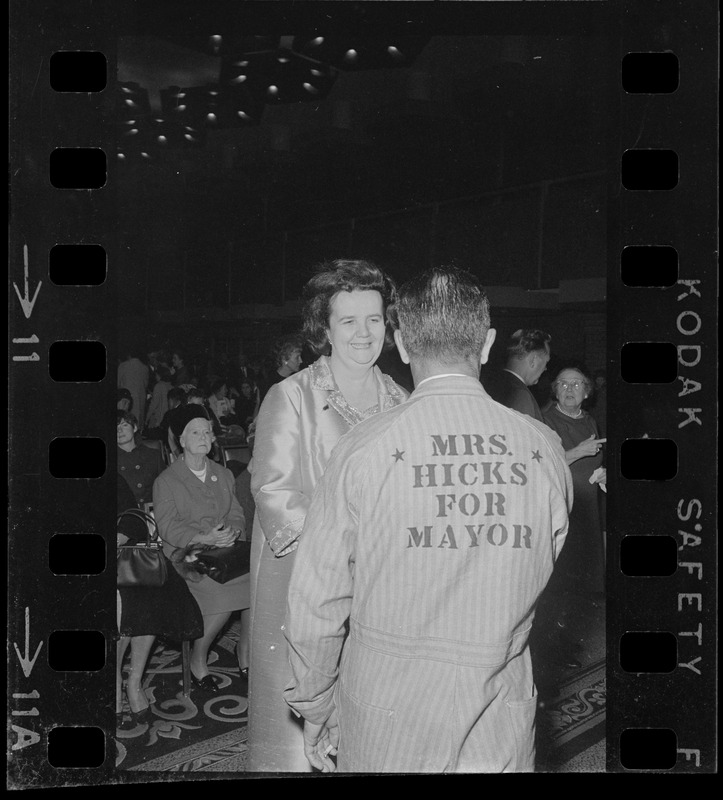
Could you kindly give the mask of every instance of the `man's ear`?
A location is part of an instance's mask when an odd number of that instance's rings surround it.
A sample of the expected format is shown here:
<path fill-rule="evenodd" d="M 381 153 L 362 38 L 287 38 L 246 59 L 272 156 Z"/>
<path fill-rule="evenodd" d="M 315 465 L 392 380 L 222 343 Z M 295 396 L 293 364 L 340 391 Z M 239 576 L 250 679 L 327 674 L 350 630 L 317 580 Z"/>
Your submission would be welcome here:
<path fill-rule="evenodd" d="M 486 339 L 484 344 L 482 350 L 480 358 L 480 365 L 487 363 L 489 356 L 490 351 L 496 337 L 496 330 L 491 327 L 488 331 Z"/>
<path fill-rule="evenodd" d="M 393 333 L 395 343 L 397 347 L 401 360 L 406 364 L 410 364 L 410 359 L 408 354 L 404 346 L 402 339 L 400 330 L 396 329 Z"/>

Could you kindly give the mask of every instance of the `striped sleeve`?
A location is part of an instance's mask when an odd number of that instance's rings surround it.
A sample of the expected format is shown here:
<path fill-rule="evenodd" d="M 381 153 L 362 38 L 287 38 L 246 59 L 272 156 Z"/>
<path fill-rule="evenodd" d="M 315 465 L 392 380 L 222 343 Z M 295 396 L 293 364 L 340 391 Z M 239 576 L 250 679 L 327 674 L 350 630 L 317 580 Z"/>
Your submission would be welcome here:
<path fill-rule="evenodd" d="M 285 701 L 298 713 L 311 722 L 319 724 L 326 721 L 334 708 L 333 693 L 338 674 L 339 659 L 345 636 L 345 623 L 350 613 L 353 588 L 353 544 L 357 530 L 358 518 L 349 499 L 355 482 L 352 462 L 341 458 L 343 448 L 337 448 L 314 492 L 296 557 L 289 588 L 285 633 L 289 646 L 289 658 L 294 679 L 284 693 Z"/>

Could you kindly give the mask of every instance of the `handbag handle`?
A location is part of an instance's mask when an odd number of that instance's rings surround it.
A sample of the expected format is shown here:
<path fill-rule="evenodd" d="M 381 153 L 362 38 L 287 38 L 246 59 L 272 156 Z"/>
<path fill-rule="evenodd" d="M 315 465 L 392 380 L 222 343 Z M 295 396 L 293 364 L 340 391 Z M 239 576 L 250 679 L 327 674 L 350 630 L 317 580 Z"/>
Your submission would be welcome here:
<path fill-rule="evenodd" d="M 154 517 L 141 509 L 133 508 L 129 508 L 120 513 L 117 517 L 117 527 L 123 517 L 128 516 L 135 517 L 142 520 L 146 525 L 147 534 L 146 541 L 150 542 L 162 540 L 158 532 L 158 527 Z"/>

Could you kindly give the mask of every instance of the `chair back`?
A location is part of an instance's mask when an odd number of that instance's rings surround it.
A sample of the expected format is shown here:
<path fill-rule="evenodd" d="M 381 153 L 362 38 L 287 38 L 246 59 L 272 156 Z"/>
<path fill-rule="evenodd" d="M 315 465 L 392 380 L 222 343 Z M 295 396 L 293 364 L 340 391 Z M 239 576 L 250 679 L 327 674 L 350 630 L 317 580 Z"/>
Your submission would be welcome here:
<path fill-rule="evenodd" d="M 171 451 L 168 445 L 164 440 L 160 440 L 160 448 L 162 456 L 164 463 L 168 466 L 175 461 L 175 457 Z"/>

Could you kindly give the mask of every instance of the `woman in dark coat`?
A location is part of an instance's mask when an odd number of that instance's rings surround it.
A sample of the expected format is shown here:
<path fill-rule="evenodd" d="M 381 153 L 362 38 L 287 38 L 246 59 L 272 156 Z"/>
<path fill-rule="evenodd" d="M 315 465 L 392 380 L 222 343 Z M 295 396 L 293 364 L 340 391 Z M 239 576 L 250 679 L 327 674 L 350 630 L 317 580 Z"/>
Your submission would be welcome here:
<path fill-rule="evenodd" d="M 601 518 L 601 504 L 606 496 L 600 487 L 605 485 L 602 449 L 605 439 L 600 438 L 596 420 L 580 407 L 592 391 L 592 381 L 578 368 L 565 368 L 560 371 L 552 384 L 553 404 L 543 414 L 545 421 L 560 437 L 573 478 L 574 498 L 567 539 L 555 567 L 551 583 L 557 590 L 581 593 L 604 592 L 605 551 Z"/>
<path fill-rule="evenodd" d="M 130 645 L 130 669 L 125 688 L 132 721 L 136 724 L 147 722 L 151 716 L 149 705 L 141 684 L 148 657 L 157 635 L 163 635 L 177 641 L 193 640 L 202 634 L 203 624 L 200 611 L 185 582 L 172 567 L 165 585 L 161 587 L 118 588 L 118 620 L 119 638 L 117 644 L 116 685 L 116 706 L 117 724 L 121 726 L 123 719 L 123 682 L 122 669 L 126 653 Z M 120 518 L 117 530 L 118 544 L 147 540 L 148 530 L 143 520 L 132 516 Z M 125 510 L 139 507 L 125 479 L 119 474 L 117 478 L 117 510 L 119 515 Z"/>
<path fill-rule="evenodd" d="M 136 442 L 136 437 L 138 430 L 138 424 L 134 415 L 129 412 L 117 411 L 117 461 L 118 471 L 127 482 L 137 502 L 144 503 L 151 501 L 153 483 L 164 467 L 161 451 Z"/>

